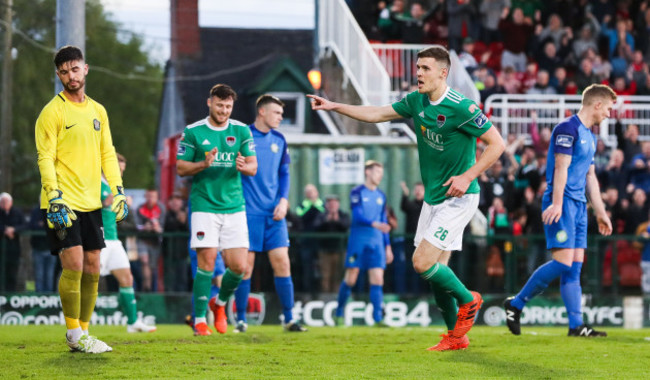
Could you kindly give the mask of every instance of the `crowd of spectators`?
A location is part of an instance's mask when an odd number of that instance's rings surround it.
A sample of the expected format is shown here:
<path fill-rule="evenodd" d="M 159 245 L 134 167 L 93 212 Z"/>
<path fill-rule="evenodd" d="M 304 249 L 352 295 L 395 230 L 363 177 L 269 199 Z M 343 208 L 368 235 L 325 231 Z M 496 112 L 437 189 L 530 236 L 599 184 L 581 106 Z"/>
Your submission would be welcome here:
<path fill-rule="evenodd" d="M 650 95 L 650 76 L 647 62 L 650 57 L 650 1 L 620 0 L 616 1 L 600 0 L 398 0 L 389 1 L 348 0 L 349 5 L 371 42 L 418 44 L 441 44 L 457 52 L 463 64 L 472 76 L 483 100 L 493 93 L 578 94 L 591 83 L 609 83 L 619 95 Z"/>

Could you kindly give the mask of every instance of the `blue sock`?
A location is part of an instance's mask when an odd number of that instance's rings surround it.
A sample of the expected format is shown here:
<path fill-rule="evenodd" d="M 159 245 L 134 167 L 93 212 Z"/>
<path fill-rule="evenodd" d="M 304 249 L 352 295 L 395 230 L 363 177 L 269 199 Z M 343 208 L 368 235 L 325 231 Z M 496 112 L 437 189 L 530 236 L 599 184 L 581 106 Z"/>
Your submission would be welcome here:
<path fill-rule="evenodd" d="M 336 317 L 342 317 L 344 313 L 345 305 L 351 293 L 351 287 L 347 285 L 348 284 L 344 281 L 343 280 L 340 286 L 338 297 L 338 305 L 336 311 Z"/>
<path fill-rule="evenodd" d="M 250 292 L 250 279 L 246 279 L 241 281 L 234 293 L 235 297 L 235 302 L 237 317 L 237 321 L 242 321 L 247 322 L 246 315 L 247 308 L 248 304 L 248 300 Z"/>
<path fill-rule="evenodd" d="M 284 318 L 284 322 L 287 323 L 291 322 L 293 318 L 292 310 L 294 305 L 294 288 L 291 275 L 287 277 L 274 277 L 276 292 L 279 296 L 283 311 Z"/>
<path fill-rule="evenodd" d="M 582 266 L 582 262 L 573 262 L 571 269 L 561 275 L 560 288 L 561 295 L 566 308 L 569 321 L 569 328 L 573 329 L 579 327 L 584 323 L 581 308 L 581 299 L 582 293 L 580 281 L 580 275 Z"/>
<path fill-rule="evenodd" d="M 521 310 L 530 299 L 543 292 L 548 286 L 550 282 L 559 277 L 565 272 L 570 270 L 571 267 L 554 260 L 551 260 L 545 264 L 541 265 L 531 276 L 527 282 L 511 303 L 515 307 Z"/>
<path fill-rule="evenodd" d="M 380 322 L 382 319 L 383 287 L 384 286 L 378 285 L 370 285 L 370 300 L 373 306 L 373 318 L 376 323 Z"/>
<path fill-rule="evenodd" d="M 211 285 L 210 295 L 210 299 L 211 299 L 217 296 L 219 292 L 220 288 L 219 287 L 215 285 Z"/>

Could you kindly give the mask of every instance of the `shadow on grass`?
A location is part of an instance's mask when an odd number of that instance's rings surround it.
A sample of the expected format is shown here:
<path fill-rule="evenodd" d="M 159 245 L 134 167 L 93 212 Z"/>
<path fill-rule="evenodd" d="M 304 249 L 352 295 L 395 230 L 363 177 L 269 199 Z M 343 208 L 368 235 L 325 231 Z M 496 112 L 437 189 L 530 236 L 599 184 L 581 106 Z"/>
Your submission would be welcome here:
<path fill-rule="evenodd" d="M 443 361 L 452 362 L 456 364 L 466 364 L 472 366 L 479 366 L 483 368 L 479 372 L 486 377 L 517 377 L 528 376 L 548 378 L 566 378 L 575 375 L 575 371 L 571 369 L 557 368 L 550 368 L 521 361 L 511 361 L 501 360 L 494 355 L 473 351 L 461 351 L 459 352 L 449 352 L 447 358 L 439 358 Z"/>

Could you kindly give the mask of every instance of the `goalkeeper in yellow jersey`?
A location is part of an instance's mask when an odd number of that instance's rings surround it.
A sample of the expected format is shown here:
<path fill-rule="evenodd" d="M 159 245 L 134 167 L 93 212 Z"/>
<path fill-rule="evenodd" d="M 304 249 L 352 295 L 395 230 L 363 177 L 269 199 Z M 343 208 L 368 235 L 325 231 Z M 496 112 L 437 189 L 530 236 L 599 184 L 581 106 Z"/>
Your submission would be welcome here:
<path fill-rule="evenodd" d="M 56 73 L 64 88 L 42 110 L 36 123 L 35 138 L 42 185 L 41 196 L 41 208 L 45 209 L 48 239 L 52 254 L 59 256 L 62 266 L 59 288 L 61 303 L 67 329 L 66 339 L 71 351 L 98 353 L 112 351 L 111 347 L 97 338 L 88 335 L 88 327 L 96 301 L 100 268 L 100 250 L 105 247 L 101 211 L 101 175 L 103 171 L 113 194 L 112 210 L 116 213 L 116 222 L 122 221 L 128 213 L 119 167 L 111 136 L 107 114 L 105 108 L 85 94 L 85 78 L 89 71 L 81 50 L 73 46 L 64 46 L 54 56 Z"/>

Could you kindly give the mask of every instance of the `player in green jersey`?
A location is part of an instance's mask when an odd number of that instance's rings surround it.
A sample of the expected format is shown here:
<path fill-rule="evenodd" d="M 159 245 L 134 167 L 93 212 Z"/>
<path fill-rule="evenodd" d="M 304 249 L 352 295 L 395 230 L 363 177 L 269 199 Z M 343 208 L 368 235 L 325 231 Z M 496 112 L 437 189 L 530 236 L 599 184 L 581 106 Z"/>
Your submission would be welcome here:
<path fill-rule="evenodd" d="M 383 122 L 401 118 L 412 118 L 416 128 L 421 175 L 426 191 L 415 239 L 416 250 L 413 256 L 413 269 L 429 282 L 448 329 L 440 343 L 428 349 L 438 351 L 464 349 L 469 345 L 467 334 L 482 303 L 481 295 L 467 289 L 447 265 L 451 251 L 462 249 L 462 232 L 478 208 L 479 188 L 476 178 L 496 161 L 504 151 L 504 142 L 499 132 L 475 103 L 448 87 L 446 81 L 451 65 L 448 51 L 443 46 L 435 45 L 418 52 L 417 71 L 418 90 L 406 95 L 402 100 L 391 105 L 377 106 L 358 106 L 336 103 L 314 95 L 308 95 L 312 100 L 312 110 L 334 111 L 352 118 L 369 123 Z M 476 161 L 476 140 L 478 136 L 487 146 Z"/>
<path fill-rule="evenodd" d="M 102 175 L 101 192 L 101 198 L 103 207 L 101 211 L 102 217 L 104 236 L 106 247 L 101 250 L 100 255 L 100 276 L 105 276 L 112 274 L 119 283 L 119 298 L 122 308 L 127 318 L 127 333 L 146 332 L 154 332 L 157 327 L 146 325 L 142 320 L 137 318 L 137 303 L 135 297 L 133 285 L 133 276 L 131 271 L 129 259 L 122 243 L 118 238 L 117 231 L 116 215 L 111 209 L 113 198 L 110 187 L 105 179 Z M 126 159 L 123 155 L 116 153 L 121 174 L 123 175 L 126 165 Z"/>
<path fill-rule="evenodd" d="M 238 95 L 231 87 L 223 84 L 218 84 L 211 88 L 208 102 L 209 116 L 186 127 L 180 141 L 177 154 L 177 171 L 180 176 L 192 176 L 190 199 L 192 211 L 190 247 L 197 251 L 198 267 L 193 287 L 196 335 L 212 335 L 206 321 L 208 303 L 215 316 L 215 328 L 222 334 L 227 331 L 225 304 L 239 284 L 247 267 L 249 240 L 243 193 L 240 174 L 251 176 L 257 173 L 257 164 L 254 141 L 249 126 L 229 118 Z M 218 248 L 222 250 L 223 258 L 228 268 L 223 276 L 220 290 L 217 299 L 209 299 L 213 271 Z"/>

